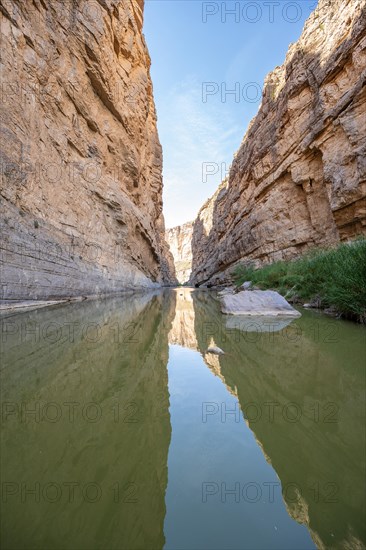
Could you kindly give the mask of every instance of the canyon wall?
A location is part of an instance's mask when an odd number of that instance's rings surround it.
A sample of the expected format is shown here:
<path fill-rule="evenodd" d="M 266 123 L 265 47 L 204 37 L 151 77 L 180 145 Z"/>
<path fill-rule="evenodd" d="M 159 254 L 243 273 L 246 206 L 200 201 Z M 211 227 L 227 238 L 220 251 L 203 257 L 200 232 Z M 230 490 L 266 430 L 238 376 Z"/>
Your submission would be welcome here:
<path fill-rule="evenodd" d="M 2 0 L 0 5 L 2 46 L 1 150 L 2 276 L 2 299 L 46 299 L 117 292 L 127 288 L 148 287 L 174 282 L 172 258 L 164 238 L 165 229 L 162 213 L 162 152 L 156 128 L 156 115 L 149 71 L 150 59 L 142 32 L 143 16 L 143 0 L 51 0 L 36 0 L 29 2 Z"/>
<path fill-rule="evenodd" d="M 188 222 L 182 225 L 172 228 L 166 230 L 165 237 L 173 256 L 176 274 L 177 279 L 179 283 L 183 284 L 189 281 L 192 268 L 192 246 L 193 222 Z"/>
<path fill-rule="evenodd" d="M 266 78 L 261 106 L 257 115 L 252 121 L 233 162 L 228 178 L 202 207 L 194 224 L 192 243 L 192 271 L 190 283 L 225 282 L 235 264 L 245 261 L 253 261 L 256 265 L 297 256 L 314 246 L 328 246 L 366 233 L 366 94 L 365 85 L 366 63 L 366 7 L 363 0 L 320 0 L 317 9 L 311 14 L 297 43 L 291 45 L 283 65 L 277 68 Z"/>

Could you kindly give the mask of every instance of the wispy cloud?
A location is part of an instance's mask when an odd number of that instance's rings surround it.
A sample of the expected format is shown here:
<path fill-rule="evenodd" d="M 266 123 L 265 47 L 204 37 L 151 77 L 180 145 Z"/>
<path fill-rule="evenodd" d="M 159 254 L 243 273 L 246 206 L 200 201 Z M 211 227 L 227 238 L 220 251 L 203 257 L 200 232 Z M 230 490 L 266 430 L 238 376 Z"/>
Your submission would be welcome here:
<path fill-rule="evenodd" d="M 202 83 L 193 77 L 182 82 L 168 93 L 163 102 L 158 103 L 158 122 L 164 153 L 164 210 L 167 228 L 192 220 L 206 199 L 213 194 L 221 180 L 225 167 L 230 165 L 234 154 L 239 145 L 245 130 L 242 120 L 235 120 L 227 105 L 219 100 L 219 96 L 210 98 L 205 104 L 202 100 Z M 217 173 L 207 177 L 207 181 L 203 182 L 202 173 L 204 163 L 217 163 Z"/>

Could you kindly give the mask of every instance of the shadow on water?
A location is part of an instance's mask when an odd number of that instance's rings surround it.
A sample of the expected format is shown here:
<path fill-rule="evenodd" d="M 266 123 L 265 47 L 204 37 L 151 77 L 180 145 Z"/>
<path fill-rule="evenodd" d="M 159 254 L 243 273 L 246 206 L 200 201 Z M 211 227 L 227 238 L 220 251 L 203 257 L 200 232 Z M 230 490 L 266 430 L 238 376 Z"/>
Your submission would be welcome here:
<path fill-rule="evenodd" d="M 2 449 L 1 478 L 2 499 L 1 542 L 3 548 L 148 550 L 188 548 L 313 548 L 365 548 L 364 524 L 365 436 L 364 425 L 365 331 L 362 327 L 305 311 L 302 317 L 276 331 L 237 325 L 221 314 L 214 293 L 181 289 L 120 299 L 101 300 L 7 316 L 2 319 L 1 395 L 2 399 Z M 236 505 L 232 495 L 223 503 L 221 495 L 210 496 L 221 481 L 242 482 L 246 476 L 253 480 L 280 481 L 279 496 L 269 507 L 268 499 L 255 506 Z M 207 346 L 215 344 L 226 352 L 222 357 L 206 353 Z M 202 482 L 211 482 L 205 503 L 201 495 Z M 223 415 L 223 405 L 230 411 L 237 403 L 241 414 Z M 206 420 L 202 421 L 204 401 L 211 401 Z"/>

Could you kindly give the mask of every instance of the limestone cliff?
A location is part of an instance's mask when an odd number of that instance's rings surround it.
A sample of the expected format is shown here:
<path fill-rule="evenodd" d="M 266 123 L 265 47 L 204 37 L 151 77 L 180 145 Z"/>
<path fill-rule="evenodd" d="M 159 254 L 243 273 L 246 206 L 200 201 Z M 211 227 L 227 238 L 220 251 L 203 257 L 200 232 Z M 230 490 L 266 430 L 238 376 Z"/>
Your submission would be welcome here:
<path fill-rule="evenodd" d="M 235 157 L 227 181 L 223 182 L 213 197 L 202 207 L 194 224 L 192 243 L 193 256 L 191 281 L 196 284 L 224 280 L 235 264 L 244 260 L 259 264 L 293 257 L 316 245 L 330 245 L 366 232 L 366 92 L 365 88 L 366 60 L 366 7 L 363 0 L 320 0 L 317 9 L 311 14 L 297 43 L 290 46 L 284 64 L 267 76 L 260 110 L 253 120 Z"/>
<path fill-rule="evenodd" d="M 1 118 L 1 201 L 3 242 L 2 299 L 34 299 L 109 293 L 129 287 L 147 287 L 172 281 L 172 260 L 164 239 L 165 228 L 162 213 L 162 153 L 156 127 L 156 115 L 149 72 L 150 60 L 142 32 L 143 16 L 143 0 L 36 0 L 29 2 L 2 0 L 0 4 L 1 15 L 2 85 Z"/>
<path fill-rule="evenodd" d="M 166 230 L 165 238 L 169 246 L 174 259 L 177 280 L 182 284 L 188 282 L 191 273 L 192 265 L 192 246 L 193 222 L 188 222 L 185 224 Z"/>

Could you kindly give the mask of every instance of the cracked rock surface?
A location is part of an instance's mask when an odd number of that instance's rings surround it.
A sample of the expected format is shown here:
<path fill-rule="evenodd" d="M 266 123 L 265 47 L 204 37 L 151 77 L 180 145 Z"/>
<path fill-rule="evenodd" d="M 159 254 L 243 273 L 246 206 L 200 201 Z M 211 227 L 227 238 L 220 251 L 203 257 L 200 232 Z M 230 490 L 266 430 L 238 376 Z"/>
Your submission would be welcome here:
<path fill-rule="evenodd" d="M 236 154 L 228 177 L 201 209 L 193 225 L 191 283 L 226 283 L 235 264 L 250 260 L 256 265 L 299 256 L 311 247 L 332 245 L 366 233 L 366 6 L 364 0 L 320 0 L 318 6 L 307 21 L 300 39 L 290 46 L 284 64 L 274 69 L 266 78 L 261 106 L 257 115 L 252 121 Z"/>
<path fill-rule="evenodd" d="M 149 69 L 150 59 L 142 32 L 143 0 L 101 0 L 97 2 L 62 0 L 23 2 L 3 0 L 0 7 L 2 44 L 1 160 L 2 170 L 1 200 L 2 246 L 2 299 L 53 299 L 67 296 L 94 295 L 117 292 L 126 288 L 142 288 L 175 282 L 173 261 L 164 239 L 165 228 L 162 212 L 162 153 L 156 126 L 156 115 Z"/>

